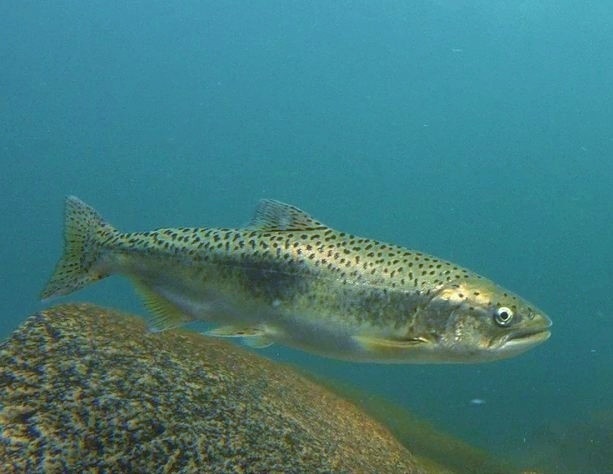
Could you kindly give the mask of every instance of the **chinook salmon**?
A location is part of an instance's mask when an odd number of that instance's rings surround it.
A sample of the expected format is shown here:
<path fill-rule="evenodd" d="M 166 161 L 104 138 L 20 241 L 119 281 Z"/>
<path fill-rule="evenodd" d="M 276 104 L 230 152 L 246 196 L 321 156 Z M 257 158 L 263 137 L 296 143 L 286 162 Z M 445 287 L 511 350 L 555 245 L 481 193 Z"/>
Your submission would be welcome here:
<path fill-rule="evenodd" d="M 548 339 L 551 322 L 545 314 L 518 296 L 467 269 L 423 253 L 334 230 L 293 206 L 270 200 L 261 200 L 250 224 L 243 228 L 167 228 L 148 232 L 122 233 L 103 220 L 95 210 L 72 195 L 66 199 L 64 253 L 41 296 L 45 299 L 67 294 L 112 274 L 121 274 L 131 279 L 153 316 L 153 327 L 163 331 L 198 319 L 219 325 L 206 334 L 222 337 L 239 337 L 255 348 L 277 343 L 338 359 L 387 363 L 474 363 L 513 357 Z"/>

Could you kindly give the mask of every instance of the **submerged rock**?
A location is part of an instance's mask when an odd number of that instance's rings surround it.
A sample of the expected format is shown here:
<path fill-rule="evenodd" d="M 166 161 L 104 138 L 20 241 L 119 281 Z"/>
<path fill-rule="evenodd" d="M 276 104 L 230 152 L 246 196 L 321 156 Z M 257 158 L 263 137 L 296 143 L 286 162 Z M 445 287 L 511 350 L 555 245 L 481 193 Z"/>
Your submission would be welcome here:
<path fill-rule="evenodd" d="M 409 451 L 400 445 L 386 429 L 350 403 L 292 370 L 225 342 L 184 331 L 150 333 L 142 320 L 90 305 L 63 305 L 39 313 L 31 317 L 0 346 L 0 462 L 4 472 L 64 472 L 68 471 L 145 472 L 397 472 L 412 473 L 424 472 Z"/>
<path fill-rule="evenodd" d="M 445 473 L 480 474 L 518 474 L 522 471 L 508 460 L 499 459 L 481 449 L 475 447 L 460 439 L 440 430 L 427 421 L 410 412 L 407 408 L 391 402 L 380 396 L 366 393 L 351 386 L 306 374 L 305 375 L 345 398 L 352 401 L 361 409 L 388 428 L 399 442 L 410 449 L 413 455 L 430 470 L 441 474 Z M 529 473 L 540 474 L 536 471 L 524 471 Z"/>

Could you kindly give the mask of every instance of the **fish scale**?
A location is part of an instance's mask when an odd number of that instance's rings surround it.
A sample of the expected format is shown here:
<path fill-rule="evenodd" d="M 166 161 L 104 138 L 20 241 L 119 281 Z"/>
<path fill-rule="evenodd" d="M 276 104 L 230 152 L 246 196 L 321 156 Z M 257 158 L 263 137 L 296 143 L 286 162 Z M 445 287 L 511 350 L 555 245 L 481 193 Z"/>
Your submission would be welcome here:
<path fill-rule="evenodd" d="M 250 224 L 244 228 L 169 228 L 146 232 L 121 233 L 104 221 L 95 210 L 75 197 L 68 197 L 66 208 L 65 252 L 42 296 L 48 298 L 72 292 L 89 283 L 112 274 L 121 274 L 131 279 L 153 315 L 154 328 L 162 330 L 197 320 L 208 321 L 220 326 L 208 332 L 211 336 L 238 337 L 253 347 L 264 347 L 275 342 L 330 357 L 358 361 L 385 362 L 476 362 L 499 359 L 519 354 L 548 338 L 551 322 L 544 313 L 521 298 L 479 275 L 452 263 L 424 253 L 331 229 L 294 206 L 270 200 L 261 201 Z"/>

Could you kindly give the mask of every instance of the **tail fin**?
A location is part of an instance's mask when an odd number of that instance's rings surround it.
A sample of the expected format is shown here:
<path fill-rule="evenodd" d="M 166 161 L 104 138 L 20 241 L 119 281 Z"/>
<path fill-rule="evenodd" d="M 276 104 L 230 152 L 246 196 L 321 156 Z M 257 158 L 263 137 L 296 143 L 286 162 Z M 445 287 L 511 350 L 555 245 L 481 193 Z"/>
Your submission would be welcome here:
<path fill-rule="evenodd" d="M 106 223 L 96 211 L 75 196 L 67 196 L 65 205 L 64 252 L 57 265 L 53 274 L 41 294 L 41 298 L 44 300 L 57 296 L 68 294 L 109 275 L 95 268 L 101 252 L 101 243 L 109 237 L 119 232 Z"/>

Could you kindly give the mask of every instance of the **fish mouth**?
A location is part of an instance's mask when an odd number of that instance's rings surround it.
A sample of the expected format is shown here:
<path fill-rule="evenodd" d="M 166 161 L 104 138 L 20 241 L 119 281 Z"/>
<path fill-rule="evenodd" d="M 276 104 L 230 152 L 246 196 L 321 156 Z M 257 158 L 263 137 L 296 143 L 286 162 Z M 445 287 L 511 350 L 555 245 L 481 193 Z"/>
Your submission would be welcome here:
<path fill-rule="evenodd" d="M 547 340 L 551 335 L 549 326 L 545 328 L 533 329 L 528 329 L 512 333 L 503 339 L 500 347 L 504 349 L 511 349 L 515 350 L 522 349 L 527 349 L 533 346 L 541 343 Z"/>
<path fill-rule="evenodd" d="M 545 315 L 540 313 L 535 315 L 530 326 L 519 329 L 516 329 L 510 332 L 502 339 L 499 347 L 503 350 L 515 353 L 520 353 L 546 341 L 551 335 L 550 330 L 553 322 Z"/>

